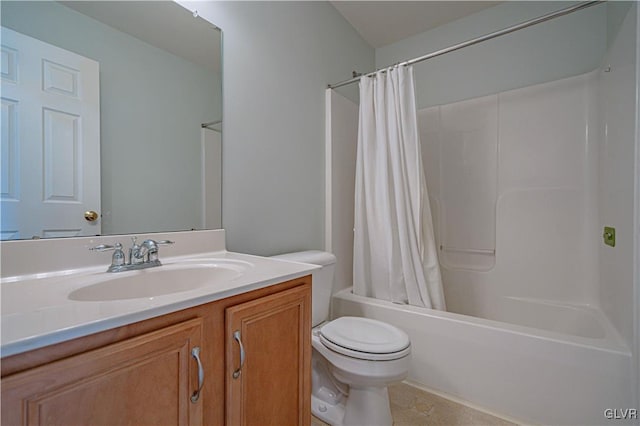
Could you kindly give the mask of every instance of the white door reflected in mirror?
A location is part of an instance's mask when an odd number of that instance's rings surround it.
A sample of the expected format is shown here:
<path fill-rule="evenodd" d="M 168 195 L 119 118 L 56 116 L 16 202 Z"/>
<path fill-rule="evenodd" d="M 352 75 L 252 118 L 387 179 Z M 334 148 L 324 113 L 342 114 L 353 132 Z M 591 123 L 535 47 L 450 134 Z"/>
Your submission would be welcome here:
<path fill-rule="evenodd" d="M 32 238 L 62 237 L 101 234 L 100 205 L 100 108 L 99 63 L 95 61 L 3 27 L 2 32 L 2 156 L 1 233 L 1 240 Z M 86 211 L 96 211 L 96 218 L 91 221 L 85 219 Z"/>

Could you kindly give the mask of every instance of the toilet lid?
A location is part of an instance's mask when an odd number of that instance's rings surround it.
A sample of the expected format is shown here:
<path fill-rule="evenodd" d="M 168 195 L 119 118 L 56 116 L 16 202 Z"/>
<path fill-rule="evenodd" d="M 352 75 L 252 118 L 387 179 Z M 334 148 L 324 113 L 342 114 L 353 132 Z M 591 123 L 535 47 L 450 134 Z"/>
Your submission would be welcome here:
<path fill-rule="evenodd" d="M 389 324 L 372 319 L 357 317 L 341 317 L 326 324 L 320 330 L 321 341 L 329 348 L 339 353 L 361 359 L 382 360 L 398 359 L 410 353 L 410 341 L 408 335 L 403 331 Z"/>

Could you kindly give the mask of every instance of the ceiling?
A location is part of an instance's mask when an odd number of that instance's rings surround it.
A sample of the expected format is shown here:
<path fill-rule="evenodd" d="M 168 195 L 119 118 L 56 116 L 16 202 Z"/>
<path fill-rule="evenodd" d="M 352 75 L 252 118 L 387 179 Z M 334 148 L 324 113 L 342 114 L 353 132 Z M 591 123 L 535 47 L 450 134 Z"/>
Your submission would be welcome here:
<path fill-rule="evenodd" d="M 65 5 L 115 28 L 126 32 L 151 44 L 165 49 L 177 55 L 215 70 L 220 70 L 220 43 L 211 38 L 212 25 L 201 19 L 194 19 L 191 13 L 173 2 L 151 1 L 110 2 L 92 1 L 60 1 Z M 500 1 L 461 1 L 455 0 L 443 1 L 351 1 L 333 0 L 332 4 L 370 45 L 375 48 L 381 47 L 477 12 L 488 7 L 496 5 Z M 186 32 L 183 28 L 192 28 L 195 32 Z M 209 58 L 207 63 L 202 63 L 203 58 Z M 201 43 L 202 40 L 209 40 L 209 43 Z"/>
<path fill-rule="evenodd" d="M 500 3 L 499 1 L 330 1 L 333 5 L 357 31 L 372 47 L 377 48 L 393 43 L 471 14 Z"/>
<path fill-rule="evenodd" d="M 114 28 L 131 35 L 152 45 L 219 73 L 221 68 L 220 56 L 220 32 L 210 23 L 201 18 L 196 19 L 191 12 L 178 4 L 170 1 L 60 1 L 64 5 Z"/>

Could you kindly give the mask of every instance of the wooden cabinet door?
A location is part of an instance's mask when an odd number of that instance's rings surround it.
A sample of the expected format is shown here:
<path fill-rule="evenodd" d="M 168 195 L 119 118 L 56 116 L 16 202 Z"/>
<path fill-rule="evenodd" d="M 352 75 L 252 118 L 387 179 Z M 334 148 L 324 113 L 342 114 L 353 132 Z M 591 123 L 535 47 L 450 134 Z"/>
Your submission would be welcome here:
<path fill-rule="evenodd" d="M 3 378 L 1 383 L 2 413 L 2 425 L 202 425 L 202 398 L 195 403 L 190 402 L 191 395 L 198 386 L 198 366 L 191 353 L 192 349 L 201 345 L 202 337 L 202 319 L 197 318 L 64 359 Z"/>
<path fill-rule="evenodd" d="M 311 307 L 310 284 L 305 285 L 234 306 L 226 309 L 226 413 L 227 425 L 293 426 L 310 424 L 311 361 L 310 324 Z M 240 369 L 240 341 L 244 351 L 244 363 Z"/>

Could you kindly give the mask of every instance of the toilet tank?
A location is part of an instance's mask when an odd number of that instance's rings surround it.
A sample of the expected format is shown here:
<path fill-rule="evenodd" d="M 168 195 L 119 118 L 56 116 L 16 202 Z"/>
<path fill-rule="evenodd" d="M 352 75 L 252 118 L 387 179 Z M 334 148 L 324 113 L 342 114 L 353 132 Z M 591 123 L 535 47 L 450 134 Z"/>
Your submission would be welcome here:
<path fill-rule="evenodd" d="M 329 319 L 329 310 L 332 292 L 336 258 L 332 253 L 314 250 L 289 253 L 273 256 L 273 258 L 296 262 L 311 264 L 321 266 L 321 268 L 317 269 L 312 272 L 312 326 L 315 326 Z"/>

